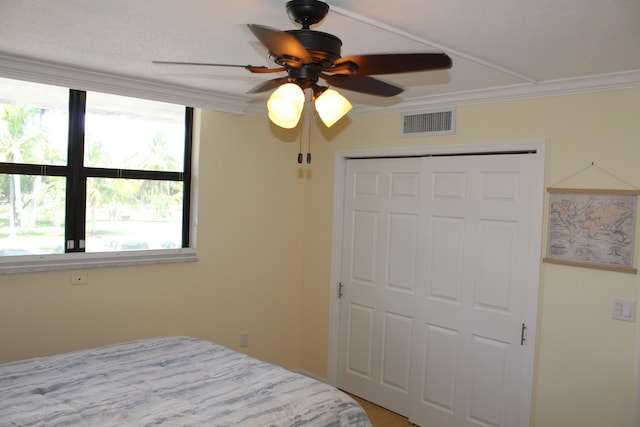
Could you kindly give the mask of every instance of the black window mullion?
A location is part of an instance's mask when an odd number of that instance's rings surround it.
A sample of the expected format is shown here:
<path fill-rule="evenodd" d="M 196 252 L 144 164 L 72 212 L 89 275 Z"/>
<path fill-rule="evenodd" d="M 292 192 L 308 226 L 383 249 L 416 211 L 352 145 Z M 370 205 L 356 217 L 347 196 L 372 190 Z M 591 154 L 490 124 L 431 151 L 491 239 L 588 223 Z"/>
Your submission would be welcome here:
<path fill-rule="evenodd" d="M 114 178 L 137 179 L 152 180 L 183 181 L 181 172 L 156 171 L 150 170 L 126 169 L 103 168 L 87 167 L 83 169 L 85 177 L 108 178 Z"/>
<path fill-rule="evenodd" d="M 182 247 L 185 248 L 189 247 L 190 243 L 190 225 L 191 187 L 192 155 L 193 139 L 192 141 L 193 131 L 193 107 L 186 107 L 185 112 L 185 142 L 184 151 L 183 174 L 183 196 L 182 237 Z"/>
<path fill-rule="evenodd" d="M 69 171 L 67 177 L 66 200 L 66 223 L 65 228 L 66 252 L 84 252 L 86 204 L 86 175 L 83 167 L 86 100 L 86 92 L 71 89 L 69 99 L 69 124 L 68 161 Z"/>
<path fill-rule="evenodd" d="M 30 175 L 53 176 L 67 176 L 68 172 L 68 167 L 66 166 L 53 165 L 35 164 L 8 163 L 4 162 L 0 162 L 0 173 Z"/>

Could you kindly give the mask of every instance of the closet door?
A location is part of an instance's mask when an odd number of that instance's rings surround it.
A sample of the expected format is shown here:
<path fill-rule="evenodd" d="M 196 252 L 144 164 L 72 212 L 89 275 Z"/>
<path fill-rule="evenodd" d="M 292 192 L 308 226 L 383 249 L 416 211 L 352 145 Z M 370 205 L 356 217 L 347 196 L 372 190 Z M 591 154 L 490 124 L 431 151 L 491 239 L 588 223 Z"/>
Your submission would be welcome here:
<path fill-rule="evenodd" d="M 351 160 L 347 161 L 343 242 L 342 287 L 343 293 L 340 305 L 339 368 L 339 387 L 405 416 L 409 415 L 410 363 L 413 346 L 417 251 L 419 231 L 420 179 L 421 158 L 400 158 L 396 159 L 373 159 Z"/>
<path fill-rule="evenodd" d="M 533 171 L 533 156 L 525 154 L 512 155 L 472 156 L 425 158 L 422 173 L 423 205 L 426 211 L 421 221 L 424 238 L 421 242 L 425 257 L 419 264 L 415 319 L 415 343 L 411 371 L 416 380 L 412 385 L 410 419 L 418 425 L 452 426 L 528 426 L 528 411 L 522 404 L 523 388 L 530 383 L 523 378 L 526 351 L 534 351 L 521 340 L 527 311 L 527 298 L 531 285 L 537 290 L 537 283 L 531 283 L 532 269 L 540 255 L 533 252 L 532 214 L 535 206 Z"/>
<path fill-rule="evenodd" d="M 414 423 L 425 426 L 527 426 L 528 420 L 532 369 L 524 369 L 533 359 L 533 347 L 520 340 L 532 298 L 537 298 L 537 271 L 540 254 L 534 253 L 535 241 L 534 210 L 540 207 L 535 180 L 535 156 L 525 154 L 348 160 L 346 166 L 343 238 L 342 289 L 339 336 L 338 387 L 406 416 Z"/>

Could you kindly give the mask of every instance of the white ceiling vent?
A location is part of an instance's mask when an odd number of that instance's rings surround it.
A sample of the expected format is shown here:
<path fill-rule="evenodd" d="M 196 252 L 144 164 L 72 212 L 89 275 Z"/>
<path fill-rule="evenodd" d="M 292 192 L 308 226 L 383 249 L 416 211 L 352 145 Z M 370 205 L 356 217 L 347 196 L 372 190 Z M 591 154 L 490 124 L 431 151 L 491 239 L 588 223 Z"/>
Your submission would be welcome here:
<path fill-rule="evenodd" d="M 455 134 L 455 108 L 449 109 L 444 109 L 428 111 L 403 113 L 402 118 L 402 136 L 419 136 L 438 135 Z"/>

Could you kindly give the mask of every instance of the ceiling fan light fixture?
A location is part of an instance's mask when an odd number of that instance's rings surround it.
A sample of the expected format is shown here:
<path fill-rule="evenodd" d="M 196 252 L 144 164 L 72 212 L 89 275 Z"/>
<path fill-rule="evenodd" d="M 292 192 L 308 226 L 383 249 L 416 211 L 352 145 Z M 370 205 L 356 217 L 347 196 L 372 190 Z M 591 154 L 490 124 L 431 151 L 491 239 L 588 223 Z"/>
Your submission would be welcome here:
<path fill-rule="evenodd" d="M 323 20 L 329 11 L 329 3 L 319 0 L 289 0 L 286 4 L 287 15 L 303 28 L 283 31 L 262 25 L 248 23 L 248 28 L 266 49 L 270 58 L 278 67 L 192 62 L 154 61 L 159 64 L 205 65 L 243 68 L 252 73 L 287 73 L 288 77 L 277 77 L 263 82 L 249 90 L 249 94 L 269 91 L 281 85 L 271 96 L 267 103 L 270 119 L 274 124 L 289 129 L 297 126 L 301 117 L 304 101 L 304 91 L 311 88 L 316 104 L 316 109 L 325 126 L 330 127 L 343 117 L 352 107 L 351 103 L 336 91 L 317 85 L 318 79 L 323 79 L 328 85 L 349 91 L 384 97 L 393 97 L 403 92 L 403 88 L 376 78 L 371 75 L 407 73 L 434 70 L 444 70 L 452 67 L 451 58 L 444 52 L 369 54 L 341 57 L 342 41 L 334 35 L 310 28 Z"/>
<path fill-rule="evenodd" d="M 324 124 L 328 127 L 332 126 L 352 109 L 352 104 L 343 96 L 333 89 L 327 88 L 318 95 L 315 99 L 315 108 Z"/>
<path fill-rule="evenodd" d="M 281 127 L 289 129 L 296 126 L 300 119 L 304 105 L 305 99 L 304 93 L 300 86 L 294 83 L 285 83 L 278 88 L 270 97 L 267 103 L 268 115 L 270 120 L 275 124 Z"/>

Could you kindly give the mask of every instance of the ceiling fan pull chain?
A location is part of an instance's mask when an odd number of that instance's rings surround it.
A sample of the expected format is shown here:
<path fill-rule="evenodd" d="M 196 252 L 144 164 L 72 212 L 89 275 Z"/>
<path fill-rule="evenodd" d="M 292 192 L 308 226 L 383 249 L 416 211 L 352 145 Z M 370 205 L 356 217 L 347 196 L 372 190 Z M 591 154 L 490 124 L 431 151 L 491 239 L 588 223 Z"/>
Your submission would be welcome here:
<path fill-rule="evenodd" d="M 302 133 L 303 135 L 302 129 L 300 133 L 299 144 L 299 151 L 297 159 L 298 164 L 302 164 L 303 162 L 302 143 Z"/>
<path fill-rule="evenodd" d="M 311 135 L 312 115 L 309 113 L 307 113 L 308 121 L 307 119 L 308 133 L 308 146 L 306 160 L 306 162 L 309 166 L 311 163 Z M 312 104 L 312 100 L 310 100 L 309 103 Z M 310 107 L 309 112 L 311 109 Z"/>

